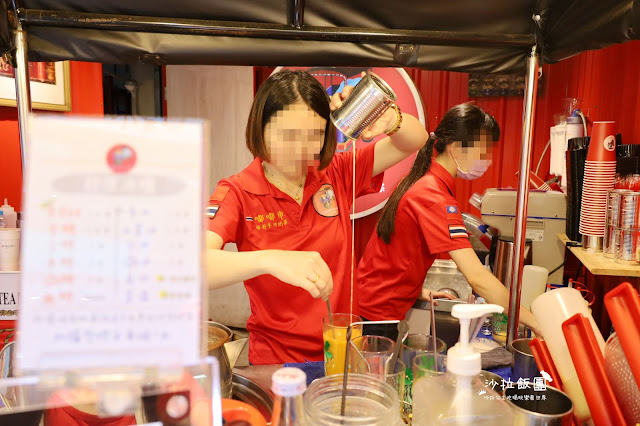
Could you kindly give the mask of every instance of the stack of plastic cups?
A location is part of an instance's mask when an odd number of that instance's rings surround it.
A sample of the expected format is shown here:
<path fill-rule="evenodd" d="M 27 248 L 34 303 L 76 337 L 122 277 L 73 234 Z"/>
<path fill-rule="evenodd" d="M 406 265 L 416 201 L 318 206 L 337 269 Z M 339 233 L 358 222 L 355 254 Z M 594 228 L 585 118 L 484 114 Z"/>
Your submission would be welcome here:
<path fill-rule="evenodd" d="M 614 258 L 618 252 L 620 241 L 620 208 L 623 194 L 630 193 L 631 191 L 624 189 L 612 189 L 608 191 L 606 217 L 606 224 L 603 248 L 603 253 L 605 257 Z"/>
<path fill-rule="evenodd" d="M 621 194 L 619 212 L 619 227 L 615 228 L 615 237 L 618 241 L 618 245 L 616 246 L 614 251 L 616 262 L 621 263 L 636 263 L 640 246 L 639 238 L 640 234 L 640 192 L 627 191 Z"/>
<path fill-rule="evenodd" d="M 608 190 L 614 188 L 616 168 L 615 140 L 615 122 L 594 122 L 593 129 L 586 162 L 582 198 L 579 230 L 582 235 L 582 247 L 591 252 L 602 251 L 606 226 L 607 204 Z"/>

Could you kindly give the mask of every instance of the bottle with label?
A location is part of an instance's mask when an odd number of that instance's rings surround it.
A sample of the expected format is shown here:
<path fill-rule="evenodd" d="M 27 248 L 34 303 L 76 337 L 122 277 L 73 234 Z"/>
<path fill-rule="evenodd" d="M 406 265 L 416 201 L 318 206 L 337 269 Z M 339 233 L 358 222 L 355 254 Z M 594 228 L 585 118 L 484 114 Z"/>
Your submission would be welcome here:
<path fill-rule="evenodd" d="M 286 367 L 278 370 L 272 375 L 272 390 L 276 397 L 271 421 L 271 426 L 306 426 L 303 396 L 306 389 L 306 374 L 298 368 Z"/>
<path fill-rule="evenodd" d="M 447 372 L 443 375 L 436 375 L 424 378 L 414 383 L 413 394 L 413 425 L 418 426 L 440 425 L 509 426 L 513 425 L 513 410 L 479 375 L 481 371 L 481 357 L 470 344 L 469 326 L 472 319 L 493 313 L 504 311 L 501 306 L 490 304 L 461 304 L 453 307 L 452 315 L 460 320 L 460 341 L 447 352 L 446 368 Z"/>
<path fill-rule="evenodd" d="M 6 198 L 4 200 L 4 205 L 0 206 L 0 213 L 4 216 L 5 226 L 7 228 L 17 228 L 17 215 L 13 207 L 9 205 Z"/>

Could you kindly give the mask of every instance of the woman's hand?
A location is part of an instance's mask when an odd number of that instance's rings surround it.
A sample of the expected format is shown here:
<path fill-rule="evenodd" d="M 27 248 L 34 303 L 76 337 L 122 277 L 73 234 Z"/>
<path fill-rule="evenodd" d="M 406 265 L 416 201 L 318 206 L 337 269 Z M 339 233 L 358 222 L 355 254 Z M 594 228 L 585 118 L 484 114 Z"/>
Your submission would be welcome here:
<path fill-rule="evenodd" d="M 428 301 L 430 300 L 430 296 L 432 295 L 434 299 L 434 306 L 438 305 L 437 299 L 447 299 L 452 300 L 456 298 L 447 292 L 441 291 L 433 291 L 429 289 L 425 289 L 423 288 L 421 292 L 420 299 Z"/>
<path fill-rule="evenodd" d="M 387 111 L 361 133 L 361 138 L 364 140 L 370 140 L 381 134 L 385 134 L 393 129 L 397 120 L 397 114 L 394 108 L 389 108 Z M 332 111 L 340 107 L 345 99 L 350 95 L 353 89 L 353 86 L 345 86 L 341 92 L 336 93 L 331 97 L 330 108 Z M 365 72 L 362 72 L 361 77 L 365 76 Z"/>
<path fill-rule="evenodd" d="M 291 285 L 302 288 L 307 291 L 315 298 L 320 298 L 323 300 L 327 300 L 331 293 L 333 288 L 333 281 L 331 272 L 329 268 L 318 252 L 272 250 L 264 250 L 263 262 L 268 273 L 280 280 Z"/>

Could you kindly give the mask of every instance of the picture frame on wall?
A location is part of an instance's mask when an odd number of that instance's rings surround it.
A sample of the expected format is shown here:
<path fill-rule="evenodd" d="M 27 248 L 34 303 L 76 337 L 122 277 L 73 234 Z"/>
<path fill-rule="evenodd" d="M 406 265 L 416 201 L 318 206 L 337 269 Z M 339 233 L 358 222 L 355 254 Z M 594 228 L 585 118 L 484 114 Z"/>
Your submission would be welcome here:
<path fill-rule="evenodd" d="M 63 62 L 30 62 L 29 67 L 31 100 L 33 109 L 53 111 L 71 111 L 70 76 L 68 60 Z M 16 107 L 16 96 L 14 74 L 14 70 L 12 66 L 0 57 L 0 106 Z"/>

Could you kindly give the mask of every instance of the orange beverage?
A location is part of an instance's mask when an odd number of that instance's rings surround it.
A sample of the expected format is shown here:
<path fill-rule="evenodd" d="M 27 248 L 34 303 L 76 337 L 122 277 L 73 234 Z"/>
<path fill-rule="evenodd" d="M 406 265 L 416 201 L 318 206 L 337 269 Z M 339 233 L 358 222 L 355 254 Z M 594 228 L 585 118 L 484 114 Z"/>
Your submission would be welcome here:
<path fill-rule="evenodd" d="M 330 319 L 328 316 L 323 319 L 323 343 L 325 367 L 325 375 L 338 374 L 343 374 L 345 361 L 345 353 L 347 345 L 346 334 L 347 336 L 347 327 L 351 324 L 362 321 L 360 317 L 355 315 L 338 313 L 333 313 Z M 362 324 L 357 324 L 352 327 L 352 339 L 362 335 Z"/>

